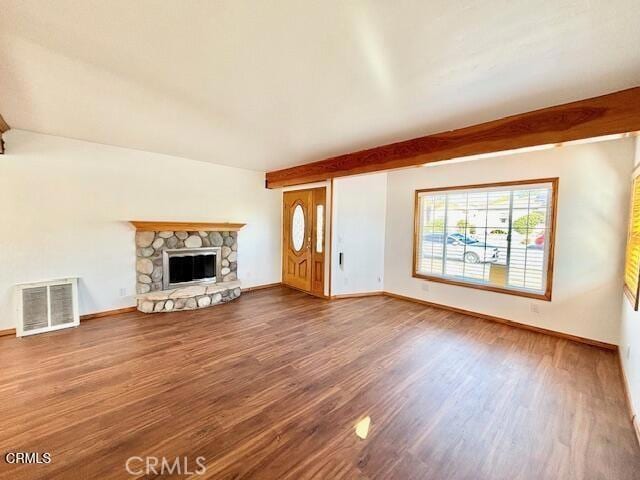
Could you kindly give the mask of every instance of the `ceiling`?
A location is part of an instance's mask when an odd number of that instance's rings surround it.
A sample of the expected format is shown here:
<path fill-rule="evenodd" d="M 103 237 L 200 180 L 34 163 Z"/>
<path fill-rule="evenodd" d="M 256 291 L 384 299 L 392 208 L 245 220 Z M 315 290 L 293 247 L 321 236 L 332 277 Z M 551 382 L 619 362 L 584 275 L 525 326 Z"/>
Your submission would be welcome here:
<path fill-rule="evenodd" d="M 636 0 L 556 0 L 531 2 L 524 0 L 396 0 L 392 1 L 358 0 L 100 0 L 0 0 L 0 111 L 11 127 L 263 171 L 286 167 L 360 149 L 473 124 L 509 115 L 640 85 L 640 10 Z"/>

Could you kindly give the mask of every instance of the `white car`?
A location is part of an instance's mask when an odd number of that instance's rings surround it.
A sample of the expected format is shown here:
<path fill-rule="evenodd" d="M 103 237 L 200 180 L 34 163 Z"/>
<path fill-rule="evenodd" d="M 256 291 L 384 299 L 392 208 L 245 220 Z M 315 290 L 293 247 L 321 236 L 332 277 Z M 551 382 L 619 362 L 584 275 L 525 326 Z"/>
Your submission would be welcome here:
<path fill-rule="evenodd" d="M 494 263 L 498 261 L 499 257 L 499 250 L 496 246 L 487 245 L 475 237 L 457 233 L 453 233 L 446 236 L 446 243 L 447 259 L 456 259 L 463 260 L 467 263 Z M 440 233 L 423 234 L 423 252 L 427 254 L 433 252 L 432 257 L 441 258 L 446 234 Z"/>

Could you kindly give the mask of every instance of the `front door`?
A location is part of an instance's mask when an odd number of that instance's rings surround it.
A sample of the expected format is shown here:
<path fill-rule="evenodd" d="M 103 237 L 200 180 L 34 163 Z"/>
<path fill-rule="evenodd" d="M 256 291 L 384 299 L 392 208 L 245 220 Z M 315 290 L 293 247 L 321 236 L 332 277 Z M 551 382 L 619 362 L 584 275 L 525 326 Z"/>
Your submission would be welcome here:
<path fill-rule="evenodd" d="M 324 252 L 325 208 L 326 188 L 318 188 L 283 192 L 283 283 L 290 286 L 313 294 L 324 295 Z"/>

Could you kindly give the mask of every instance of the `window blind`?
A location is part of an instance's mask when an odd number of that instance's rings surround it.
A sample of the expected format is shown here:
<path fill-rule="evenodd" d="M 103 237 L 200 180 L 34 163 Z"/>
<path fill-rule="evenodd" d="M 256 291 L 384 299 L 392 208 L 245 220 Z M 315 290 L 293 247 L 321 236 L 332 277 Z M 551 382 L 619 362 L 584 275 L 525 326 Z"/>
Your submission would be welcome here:
<path fill-rule="evenodd" d="M 624 274 L 625 292 L 629 298 L 635 310 L 638 310 L 638 294 L 640 271 L 640 175 L 634 178 L 632 186 L 631 207 L 626 252 L 626 257 Z"/>

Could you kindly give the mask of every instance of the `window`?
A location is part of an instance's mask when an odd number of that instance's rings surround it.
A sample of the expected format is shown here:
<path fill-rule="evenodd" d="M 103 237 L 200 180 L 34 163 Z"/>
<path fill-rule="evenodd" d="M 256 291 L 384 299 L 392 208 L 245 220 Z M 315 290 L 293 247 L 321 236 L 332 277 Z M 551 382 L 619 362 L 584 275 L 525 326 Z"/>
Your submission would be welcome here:
<path fill-rule="evenodd" d="M 324 205 L 320 204 L 317 205 L 316 218 L 317 225 L 316 226 L 316 253 L 323 253 L 324 233 Z"/>
<path fill-rule="evenodd" d="M 624 290 L 633 305 L 634 310 L 638 310 L 638 295 L 640 272 L 640 177 L 635 177 L 632 184 L 631 212 L 630 213 L 626 252 L 626 256 L 624 274 Z"/>
<path fill-rule="evenodd" d="M 558 178 L 424 190 L 416 191 L 414 246 L 414 277 L 435 281 L 549 300 L 551 295 L 555 214 Z"/>
<path fill-rule="evenodd" d="M 304 243 L 305 231 L 305 220 L 303 208 L 300 204 L 297 204 L 293 212 L 291 232 L 294 251 L 299 252 L 302 248 Z"/>

